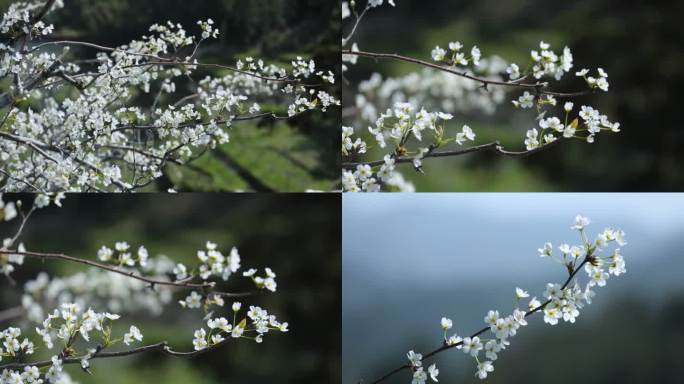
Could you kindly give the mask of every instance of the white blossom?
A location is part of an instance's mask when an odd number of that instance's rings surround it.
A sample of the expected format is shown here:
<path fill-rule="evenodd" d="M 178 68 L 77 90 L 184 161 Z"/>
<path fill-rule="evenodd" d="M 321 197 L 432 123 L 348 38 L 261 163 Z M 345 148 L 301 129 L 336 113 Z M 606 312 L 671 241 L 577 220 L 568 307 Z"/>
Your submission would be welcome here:
<path fill-rule="evenodd" d="M 494 371 L 494 367 L 490 361 L 484 361 L 480 363 L 478 363 L 477 369 L 476 376 L 481 379 L 485 379 L 489 373 Z"/>
<path fill-rule="evenodd" d="M 141 333 L 137 327 L 133 326 L 131 326 L 128 333 L 125 334 L 124 337 L 123 341 L 127 346 L 135 340 L 140 341 L 142 341 L 143 337 L 142 333 Z"/>

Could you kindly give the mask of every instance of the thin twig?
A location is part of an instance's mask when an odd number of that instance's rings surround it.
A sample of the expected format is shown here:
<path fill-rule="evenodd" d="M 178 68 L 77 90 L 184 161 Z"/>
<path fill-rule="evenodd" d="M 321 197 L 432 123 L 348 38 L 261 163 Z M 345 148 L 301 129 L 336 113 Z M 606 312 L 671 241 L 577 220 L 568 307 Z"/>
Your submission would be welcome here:
<path fill-rule="evenodd" d="M 347 37 L 343 38 L 342 45 L 346 46 L 351 39 L 355 33 L 361 21 L 370 8 L 368 4 L 367 4 L 366 8 L 356 17 L 356 20 L 350 32 L 347 36 Z"/>
<path fill-rule="evenodd" d="M 48 12 L 52 7 L 54 4 L 56 0 L 48 0 L 40 10 L 35 14 L 31 20 L 31 23 L 34 24 L 41 20 Z"/>
<path fill-rule="evenodd" d="M 22 217 L 22 221 L 17 231 L 5 247 L 9 247 L 13 245 L 19 238 L 22 234 L 26 225 L 26 224 L 33 213 L 36 209 L 35 204 L 25 215 L 22 210 L 20 210 Z"/>

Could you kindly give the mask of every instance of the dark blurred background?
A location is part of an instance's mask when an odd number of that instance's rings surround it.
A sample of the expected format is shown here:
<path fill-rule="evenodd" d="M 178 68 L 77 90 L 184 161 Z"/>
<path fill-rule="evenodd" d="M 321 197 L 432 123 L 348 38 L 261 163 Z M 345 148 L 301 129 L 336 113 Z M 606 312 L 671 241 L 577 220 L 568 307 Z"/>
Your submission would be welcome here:
<path fill-rule="evenodd" d="M 341 277 L 340 241 L 341 237 L 340 197 L 336 195 L 236 195 L 206 194 L 144 195 L 127 196 L 68 195 L 61 209 L 52 207 L 36 212 L 26 229 L 24 240 L 29 250 L 62 252 L 82 258 L 95 259 L 97 249 L 104 244 L 112 247 L 115 241 L 125 240 L 134 247 L 144 244 L 152 256 L 163 254 L 190 267 L 207 240 L 216 241 L 225 255 L 234 244 L 240 251 L 243 269 L 271 267 L 277 274 L 278 292 L 243 299 L 243 306 L 260 305 L 291 325 L 287 334 L 268 334 L 261 346 L 246 340 L 228 344 L 214 351 L 189 359 L 170 358 L 157 353 L 140 354 L 134 357 L 91 361 L 92 376 L 86 375 L 74 364 L 67 371 L 81 383 L 138 383 L 143 382 L 178 383 L 335 383 L 340 381 Z M 165 339 L 178 350 L 192 350 L 192 331 L 206 325 L 202 320 L 203 312 L 182 310 L 176 303 L 190 292 L 179 292 L 158 318 L 145 313 L 127 314 L 119 320 L 117 335 L 124 333 L 130 324 L 136 324 L 145 336 L 145 345 Z M 43 262 L 28 259 L 13 275 L 19 285 L 45 270 L 55 277 L 86 270 L 80 266 L 61 262 Z M 0 281 L 0 310 L 13 307 L 21 303 L 19 290 L 2 277 Z M 249 280 L 235 274 L 224 287 L 230 291 L 248 291 L 253 286 Z M 0 224 L 2 238 L 14 234 L 18 222 Z M 217 310 L 223 314 L 230 311 L 230 299 L 227 308 Z M 25 333 L 35 338 L 35 333 L 25 328 Z M 17 321 L 0 324 L 3 329 Z M 40 351 L 36 357 L 45 357 L 45 352 Z M 6 201 L 17 197 L 4 195 Z M 23 196 L 25 203 L 33 199 Z"/>
<path fill-rule="evenodd" d="M 457 194 L 424 194 L 343 195 L 343 384 L 368 383 L 407 361 L 404 354 L 411 349 L 424 354 L 440 346 L 442 334 L 439 320 L 445 315 L 453 320 L 453 332 L 466 336 L 484 326 L 483 318 L 491 308 L 510 315 L 515 302 L 515 287 L 521 287 L 540 299 L 547 282 L 563 282 L 568 275 L 561 265 L 538 256 L 537 249 L 550 240 L 556 249 L 562 243 L 581 244 L 578 233 L 570 229 L 575 215 L 581 212 L 592 220 L 586 231 L 591 240 L 605 227 L 622 228 L 626 233 L 627 246 L 620 247 L 626 262 L 627 273 L 617 277 L 611 276 L 605 287 L 597 288 L 592 304 L 582 310 L 575 324 L 561 322 L 554 327 L 544 323 L 541 315 L 530 316 L 528 325 L 510 340 L 511 344 L 494 363 L 495 371 L 486 379 L 486 383 L 554 383 L 563 384 L 644 383 L 653 382 L 675 384 L 684 382 L 682 368 L 684 333 L 684 290 L 681 228 L 684 224 L 684 197 L 679 194 Z M 439 383 L 481 383 L 475 376 L 475 360 L 457 349 L 440 353 L 434 361 L 440 370 Z M 410 373 L 405 370 L 384 383 L 410 383 Z M 583 270 L 579 275 L 583 284 L 587 278 Z"/>
<path fill-rule="evenodd" d="M 298 55 L 313 58 L 317 64 L 317 69 L 333 70 L 339 76 L 340 8 L 336 0 L 205 0 L 197 1 L 175 0 L 66 0 L 64 8 L 52 13 L 47 20 L 55 25 L 54 39 L 78 40 L 115 47 L 148 34 L 151 24 L 169 21 L 182 24 L 189 33 L 198 34 L 197 21 L 212 18 L 220 30 L 219 39 L 210 39 L 204 42 L 199 52 L 199 61 L 212 63 L 233 64 L 239 59 L 250 55 L 278 65 L 286 66 Z M 231 142 L 193 163 L 193 167 L 168 166 L 163 178 L 150 189 L 163 191 L 175 184 L 180 190 L 203 191 L 271 189 L 281 191 L 303 191 L 310 188 L 330 190 L 339 176 L 339 108 L 335 107 L 324 113 L 318 111 L 277 123 L 271 120 L 237 122 L 230 131 Z M 209 74 L 220 76 L 224 72 L 199 70 L 196 79 Z M 96 51 L 71 47 L 89 58 L 93 58 Z M 177 93 L 189 94 L 187 85 L 179 80 Z M 340 98 L 339 83 L 325 89 Z M 5 10 L 14 0 L 0 0 L 0 9 Z M 286 103 L 276 110 L 280 116 L 287 113 Z M 263 109 L 279 106 L 263 104 Z M 141 95 L 152 100 L 156 95 Z M 142 100 L 147 105 L 152 105 L 151 100 Z"/>
<path fill-rule="evenodd" d="M 402 168 L 419 190 L 578 191 L 676 191 L 684 189 L 684 173 L 681 168 L 684 132 L 681 128 L 679 93 L 684 85 L 684 36 L 681 32 L 681 16 L 684 12 L 684 1 L 649 1 L 571 0 L 560 2 L 537 0 L 431 0 L 415 1 L 399 0 L 395 8 L 384 6 L 368 13 L 355 38 L 362 50 L 397 53 L 428 59 L 434 45 L 446 46 L 449 41 L 462 41 L 468 49 L 473 43 L 481 47 L 484 56 L 495 54 L 519 64 L 528 62 L 530 49 L 537 49 L 540 39 L 550 43 L 557 52 L 566 44 L 572 49 L 576 61 L 573 69 L 603 67 L 609 74 L 610 92 L 575 99 L 575 106 L 588 103 L 621 124 L 622 132 L 616 135 L 600 135 L 592 146 L 580 141 L 567 142 L 525 159 L 501 158 L 489 153 L 469 155 L 454 159 L 425 160 L 426 175 L 417 174 L 408 165 Z M 454 132 L 465 122 L 478 133 L 477 142 L 499 139 L 509 148 L 522 149 L 525 131 L 534 126 L 533 115 L 517 112 L 507 99 L 495 116 L 457 115 L 451 128 Z M 406 64 L 359 59 L 359 64 L 346 74 L 351 84 L 343 89 L 345 107 L 354 104 L 352 97 L 359 81 L 378 71 L 385 76 L 399 76 L 421 68 Z M 573 76 L 566 76 L 560 88 L 574 91 L 583 85 Z M 365 126 L 357 126 L 357 130 L 365 130 Z"/>

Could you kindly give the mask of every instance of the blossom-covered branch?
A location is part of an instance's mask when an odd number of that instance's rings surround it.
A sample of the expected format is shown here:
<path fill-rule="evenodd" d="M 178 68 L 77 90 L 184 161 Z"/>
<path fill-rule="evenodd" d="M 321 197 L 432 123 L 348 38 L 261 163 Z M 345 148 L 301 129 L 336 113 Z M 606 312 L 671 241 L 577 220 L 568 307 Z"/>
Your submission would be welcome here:
<path fill-rule="evenodd" d="M 428 151 L 423 154 L 422 159 L 441 157 L 451 157 L 463 155 L 476 152 L 492 152 L 500 155 L 512 157 L 525 157 L 545 149 L 562 140 L 559 140 L 546 146 L 523 151 L 511 151 L 505 150 L 499 142 L 493 142 L 486 144 L 468 147 L 461 150 L 456 150 L 434 151 L 434 146 L 428 147 Z M 414 162 L 414 158 L 403 156 L 396 156 L 393 158 L 388 155 L 385 160 L 381 160 L 366 162 L 347 162 L 343 163 L 343 167 L 347 169 L 358 169 L 359 166 L 363 166 L 365 171 L 370 175 L 373 167 L 390 163 L 393 164 L 410 163 Z"/>
<path fill-rule="evenodd" d="M 544 294 L 545 301 L 541 302 L 535 297 L 531 298 L 525 311 L 519 308 L 520 301 L 531 296 L 528 292 L 520 288 L 515 289 L 515 309 L 511 315 L 502 318 L 498 310 L 490 310 L 484 318 L 486 326 L 464 338 L 456 334 L 449 336 L 448 332 L 453 326 L 453 321 L 445 316 L 440 322 L 443 333 L 443 341 L 442 345 L 424 355 L 410 350 L 407 355 L 409 362 L 394 369 L 370 383 L 379 383 L 404 370 L 412 370 L 412 384 L 425 384 L 429 375 L 436 383 L 439 371 L 434 363 L 426 371 L 423 366 L 424 361 L 447 350 L 456 348 L 473 357 L 477 365 L 476 376 L 484 380 L 494 369 L 493 362 L 506 347 L 510 345 L 510 339 L 517 334 L 518 330 L 528 324 L 526 318 L 538 312 L 543 312 L 545 324 L 556 325 L 561 319 L 566 322 L 574 323 L 585 305 L 590 304 L 595 294 L 594 288 L 604 286 L 611 275 L 618 276 L 626 272 L 625 263 L 619 248 L 615 248 L 609 255 L 599 255 L 612 242 L 621 247 L 626 245 L 623 231 L 609 228 L 598 234 L 593 241 L 588 239 L 584 229 L 591 223 L 588 218 L 578 215 L 571 228 L 579 233 L 581 245 L 573 246 L 562 244 L 558 247 L 560 255 L 554 254 L 552 243 L 546 243 L 538 251 L 540 257 L 553 259 L 563 267 L 569 275 L 562 284 L 548 282 Z M 582 269 L 587 273 L 588 281 L 583 288 L 577 275 Z M 488 331 L 495 337 L 489 339 L 479 338 Z M 480 351 L 486 356 L 480 360 Z"/>
<path fill-rule="evenodd" d="M 497 56 L 484 57 L 479 47 L 474 44 L 468 51 L 460 41 L 450 41 L 445 49 L 437 45 L 430 53 L 432 61 L 397 54 L 362 51 L 351 39 L 364 15 L 370 10 L 384 4 L 384 0 L 370 0 L 360 14 L 356 10 L 356 2 L 343 2 L 343 18 L 355 17 L 352 30 L 344 45 L 351 43 L 351 47 L 343 50 L 343 70 L 357 63 L 359 57 L 380 60 L 392 60 L 415 64 L 424 70 L 398 78 L 384 78 L 378 72 L 358 85 L 358 93 L 352 98 L 354 107 L 345 106 L 343 118 L 341 152 L 343 158 L 342 189 L 349 192 L 391 190 L 412 191 L 413 187 L 397 170 L 396 164 L 411 163 L 416 171 L 424 172 L 422 159 L 432 157 L 447 157 L 482 151 L 492 151 L 503 155 L 518 156 L 530 155 L 565 139 L 575 139 L 593 143 L 599 133 L 620 133 L 620 124 L 609 120 L 607 116 L 591 106 L 581 105 L 578 111 L 570 99 L 600 91 L 607 92 L 609 88 L 608 75 L 604 69 L 598 67 L 593 75 L 587 68 L 576 72 L 575 76 L 582 79 L 586 86 L 585 90 L 567 92 L 555 90 L 551 83 L 560 81 L 574 66 L 574 59 L 569 47 L 564 47 L 561 52 L 554 51 L 548 43 L 541 41 L 538 49 L 530 50 L 530 62 L 524 65 L 508 62 Z M 524 142 L 525 151 L 506 151 L 496 142 L 469 147 L 459 150 L 445 148 L 454 144 L 461 146 L 476 139 L 476 132 L 466 123 L 455 134 L 447 132 L 456 114 L 475 111 L 492 114 L 507 97 L 507 93 L 518 89 L 522 94 L 512 98 L 511 103 L 517 110 L 535 109 L 537 126 L 526 131 Z M 383 159 L 363 159 L 370 147 L 387 151 Z M 367 132 L 359 131 L 354 126 L 367 126 Z"/>
<path fill-rule="evenodd" d="M 26 317 L 27 322 L 36 325 L 35 332 L 47 350 L 58 349 L 50 360 L 28 362 L 25 358 L 35 352 L 34 340 L 23 336 L 20 328 L 10 327 L 0 331 L 0 360 L 7 358 L 15 360 L 0 366 L 0 384 L 9 383 L 71 382 L 68 375 L 63 369 L 64 365 L 79 363 L 82 369 L 89 372 L 91 359 L 113 358 L 154 351 L 159 351 L 169 356 L 189 357 L 212 350 L 233 340 L 245 339 L 260 343 L 269 331 L 288 332 L 288 322 L 282 322 L 263 308 L 251 305 L 245 312 L 241 301 L 231 302 L 229 315 L 223 317 L 217 312 L 226 305 L 224 298 L 251 296 L 254 292 L 237 293 L 216 291 L 217 280 L 226 281 L 241 269 L 241 257 L 235 247 L 225 256 L 216 244 L 208 241 L 204 249 L 197 251 L 197 263 L 193 266 L 173 262 L 166 256 L 151 257 L 145 246 L 139 246 L 135 252 L 127 242 L 116 242 L 113 248 L 102 246 L 97 253 L 98 262 L 57 253 L 27 251 L 20 239 L 31 214 L 51 204 L 61 207 L 65 194 L 37 195 L 26 213 L 22 201 L 5 201 L 0 193 L 0 221 L 11 221 L 18 217 L 23 218 L 15 234 L 4 239 L 0 251 L 0 270 L 7 278 L 29 258 L 65 261 L 93 267 L 86 274 L 80 273 L 65 277 L 52 277 L 43 271 L 24 285 L 21 306 L 2 312 L 3 321 Z M 164 341 L 125 350 L 112 350 L 119 342 L 129 346 L 143 341 L 143 332 L 134 325 L 130 325 L 127 332 L 119 336 L 114 335 L 112 323 L 121 318 L 121 313 L 131 313 L 143 310 L 159 314 L 163 306 L 171 302 L 173 295 L 179 289 L 192 291 L 177 303 L 185 309 L 202 309 L 205 326 L 194 330 L 192 341 L 194 351 L 177 351 Z M 269 268 L 265 268 L 265 275 L 261 276 L 252 268 L 241 274 L 253 282 L 257 290 L 277 292 L 276 274 Z M 98 312 L 93 308 L 107 308 Z"/>
<path fill-rule="evenodd" d="M 126 270 L 113 266 L 59 253 L 47 253 L 0 249 L 0 255 L 10 255 L 23 256 L 45 260 L 61 260 L 78 263 L 123 275 L 130 278 L 142 281 L 149 284 L 152 287 L 159 285 L 193 289 L 200 289 L 207 290 L 215 286 L 214 282 L 206 283 L 191 283 L 193 276 L 188 277 L 182 281 L 175 281 L 163 280 L 147 277 L 139 274 L 135 271 Z M 223 296 L 232 296 L 237 297 L 250 295 L 254 292 L 237 293 L 223 292 L 213 292 L 211 293 Z M 124 260 L 122 265 L 129 265 Z"/>
<path fill-rule="evenodd" d="M 341 54 L 365 57 L 376 59 L 385 59 L 401 61 L 420 65 L 424 67 L 431 68 L 481 83 L 482 88 L 487 89 L 490 85 L 494 85 L 518 88 L 526 89 L 533 92 L 539 96 L 548 95 L 562 97 L 575 97 L 588 94 L 591 91 L 571 92 L 573 93 L 562 92 L 558 92 L 547 89 L 549 83 L 536 81 L 532 82 L 524 82 L 525 78 L 519 78 L 515 80 L 506 81 L 502 81 L 475 76 L 464 70 L 458 70 L 457 67 L 436 64 L 423 60 L 396 54 L 370 52 L 355 50 L 343 50 Z"/>
<path fill-rule="evenodd" d="M 62 1 L 32 1 L 12 3 L 0 22 L 0 34 L 8 38 L 9 44 L 0 44 L 0 79 L 4 87 L 0 92 L 0 106 L 4 109 L 0 118 L 0 191 L 28 191 L 41 192 L 64 191 L 132 191 L 145 187 L 161 176 L 167 163 L 186 165 L 209 150 L 230 141 L 229 131 L 237 122 L 262 118 L 288 119 L 313 110 L 327 111 L 329 107 L 339 105 L 339 100 L 325 91 L 324 86 L 336 82 L 331 70 L 318 70 L 313 60 L 297 57 L 287 67 L 269 64 L 258 58 L 247 57 L 231 65 L 201 62 L 198 58 L 203 43 L 218 36 L 219 32 L 211 19 L 197 21 L 198 36 L 192 35 L 180 25 L 169 22 L 151 26 L 148 35 L 116 48 L 84 41 L 48 40 L 55 27 L 42 21 L 47 13 L 62 6 Z M 84 57 L 81 48 L 95 50 L 94 57 Z M 209 75 L 210 70 L 221 75 Z"/>
<path fill-rule="evenodd" d="M 147 352 L 158 351 L 170 356 L 191 357 L 207 352 L 226 344 L 230 340 L 226 339 L 205 349 L 184 352 L 180 351 L 176 351 L 171 348 L 166 341 L 164 341 L 127 350 L 112 352 L 104 352 L 101 345 L 96 346 L 96 352 L 99 348 L 99 351 L 87 356 L 88 360 L 105 358 L 124 357 Z M 0 369 L 6 369 L 11 370 L 24 369 L 27 367 L 36 367 L 40 368 L 53 365 L 53 360 L 45 360 L 29 363 L 12 363 L 0 365 Z M 61 360 L 61 365 L 74 364 L 80 364 L 86 356 L 79 357 L 66 357 Z"/>

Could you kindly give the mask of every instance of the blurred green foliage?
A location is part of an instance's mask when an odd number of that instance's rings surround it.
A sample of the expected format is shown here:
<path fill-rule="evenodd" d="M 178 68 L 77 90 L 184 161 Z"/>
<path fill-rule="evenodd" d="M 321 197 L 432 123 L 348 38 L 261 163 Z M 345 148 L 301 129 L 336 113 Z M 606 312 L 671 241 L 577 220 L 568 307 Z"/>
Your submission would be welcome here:
<path fill-rule="evenodd" d="M 152 194 L 95 196 L 91 195 L 69 195 L 61 209 L 54 207 L 36 213 L 26 229 L 24 241 L 29 249 L 36 251 L 55 251 L 93 260 L 100 245 L 126 240 L 132 246 L 145 245 L 152 256 L 162 254 L 190 265 L 207 240 L 218 243 L 222 251 L 227 252 L 233 244 L 239 248 L 243 267 L 271 267 L 278 275 L 278 292 L 245 299 L 246 304 L 262 306 L 290 324 L 291 331 L 286 334 L 269 334 L 261 345 L 244 341 L 229 344 L 217 350 L 189 359 L 179 359 L 153 353 L 117 359 L 92 360 L 92 376 L 82 373 L 76 365 L 67 369 L 82 383 L 136 383 L 147 381 L 170 383 L 225 383 L 236 382 L 267 383 L 340 382 L 341 278 L 341 230 L 340 195 L 260 194 L 256 195 L 202 193 L 163 195 Z M 152 317 L 146 313 L 127 314 L 119 322 L 117 332 L 123 333 L 129 324 L 136 324 L 144 334 L 146 344 L 166 340 L 178 350 L 192 350 L 192 331 L 204 325 L 201 312 L 184 310 L 171 302 L 160 317 Z M 21 285 L 42 271 L 61 276 L 84 270 L 82 266 L 68 263 L 29 260 L 12 275 L 19 285 L 11 286 L 6 279 L 0 279 L 0 310 L 19 305 Z M 252 289 L 248 280 L 235 275 L 222 288 L 229 291 L 244 291 Z M 7 235 L 14 233 L 16 223 L 1 223 L 0 233 Z M 179 292 L 174 299 L 183 299 L 189 292 Z M 23 200 L 31 202 L 31 197 L 23 196 Z"/>
<path fill-rule="evenodd" d="M 362 49 L 381 52 L 395 52 L 426 59 L 434 45 L 444 46 L 450 41 L 460 40 L 468 47 L 475 43 L 481 47 L 484 56 L 495 54 L 518 63 L 527 62 L 530 49 L 536 48 L 540 40 L 548 42 L 557 50 L 568 44 L 575 57 L 575 68 L 602 66 L 610 75 L 610 92 L 574 99 L 576 105 L 592 105 L 622 125 L 619 135 L 601 135 L 592 146 L 579 141 L 565 143 L 525 159 L 502 158 L 492 154 L 424 161 L 425 175 L 414 172 L 406 165 L 404 174 L 422 191 L 460 190 L 473 191 L 681 191 L 684 187 L 684 173 L 681 168 L 684 133 L 680 126 L 679 94 L 684 85 L 684 36 L 681 32 L 681 16 L 684 12 L 684 2 L 667 0 L 649 1 L 572 0 L 560 2 L 536 0 L 466 0 L 452 1 L 427 0 L 423 1 L 397 1 L 397 7 L 383 7 L 368 13 L 357 34 L 357 40 Z M 498 137 L 507 148 L 522 148 L 525 131 L 535 125 L 532 114 L 519 113 L 508 102 L 492 117 L 477 115 L 456 116 L 451 127 L 455 130 L 466 122 L 478 133 L 477 143 Z M 376 70 L 386 76 L 398 76 L 420 68 L 407 64 L 359 59 L 359 64 L 346 73 L 351 85 L 343 87 L 343 105 L 352 105 L 355 85 Z M 567 90 L 581 89 L 581 82 L 569 75 L 558 87 Z M 496 131 L 482 129 L 496 125 Z"/>
<path fill-rule="evenodd" d="M 336 0 L 206 0 L 189 2 L 184 0 L 65 0 L 65 7 L 50 15 L 47 21 L 56 25 L 55 39 L 75 39 L 110 46 L 125 44 L 146 34 L 151 24 L 169 21 L 182 24 L 189 32 L 197 33 L 197 20 L 212 18 L 220 30 L 219 40 L 207 40 L 200 49 L 199 56 L 203 62 L 230 64 L 248 55 L 257 56 L 275 64 L 287 66 L 296 55 L 314 58 L 318 69 L 329 69 L 338 74 L 341 69 L 339 57 L 340 25 L 340 8 Z M 170 165 L 165 171 L 165 176 L 146 190 L 150 191 L 165 190 L 177 183 L 180 188 L 188 191 L 201 190 L 224 191 L 260 190 L 241 173 L 240 168 L 245 167 L 258 182 L 273 190 L 300 191 L 313 188 L 330 190 L 339 176 L 339 108 L 332 108 L 327 113 L 315 112 L 305 114 L 274 129 L 272 121 L 238 122 L 232 127 L 230 143 L 216 150 L 236 156 L 237 167 L 228 165 L 221 161 L 222 155 L 208 152 L 203 160 L 194 164 L 194 169 L 179 169 Z M 140 102 L 150 105 L 155 94 L 136 96 Z M 326 91 L 340 97 L 339 84 L 326 87 Z M 178 87 L 182 92 L 190 91 L 192 85 L 179 82 Z M 197 78 L 208 74 L 221 75 L 220 71 L 207 72 L 199 70 Z M 5 9 L 14 0 L 0 0 L 0 9 Z M 91 56 L 96 52 L 83 48 L 82 53 Z"/>
<path fill-rule="evenodd" d="M 262 192 L 272 192 L 276 190 L 283 192 L 301 190 L 303 185 L 310 189 L 329 190 L 334 187 L 333 183 L 326 179 L 329 174 L 329 169 L 321 169 L 321 163 L 318 158 L 319 150 L 314 142 L 287 124 L 280 123 L 270 127 L 261 129 L 251 124 L 241 124 L 232 131 L 231 140 L 241 145 L 225 144 L 211 154 L 200 158 L 189 167 L 171 166 L 167 173 L 173 184 L 183 189 L 191 189 L 197 191 L 228 190 L 254 190 Z"/>

